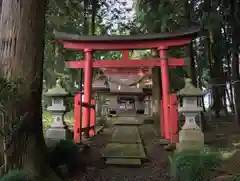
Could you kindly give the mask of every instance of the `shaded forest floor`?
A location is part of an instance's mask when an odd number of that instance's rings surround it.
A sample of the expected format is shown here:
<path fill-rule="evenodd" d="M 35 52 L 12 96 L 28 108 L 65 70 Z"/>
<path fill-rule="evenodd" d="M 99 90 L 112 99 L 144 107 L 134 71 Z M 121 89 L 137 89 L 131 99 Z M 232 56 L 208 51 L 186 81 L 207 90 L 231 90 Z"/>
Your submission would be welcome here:
<path fill-rule="evenodd" d="M 214 150 L 219 151 L 224 159 L 223 163 L 222 168 L 219 169 L 219 175 L 238 174 L 240 173 L 239 167 L 240 169 L 240 128 L 234 121 L 234 116 L 230 115 L 232 116 L 223 116 L 220 118 L 213 118 L 211 122 L 209 123 L 208 124 L 208 128 L 205 132 L 205 142 L 207 146 Z"/>
<path fill-rule="evenodd" d="M 170 173 L 168 156 L 171 154 L 165 151 L 162 146 L 159 145 L 159 140 L 154 133 L 152 125 L 147 124 L 140 127 L 140 130 L 145 147 L 148 158 L 149 156 L 149 161 L 145 163 L 139 168 L 113 166 L 105 165 L 104 161 L 101 157 L 104 149 L 112 134 L 112 128 L 107 128 L 92 139 L 90 147 L 84 155 L 84 163 L 86 163 L 86 167 L 77 169 L 72 173 L 70 177 L 66 178 L 67 181 L 111 181 L 115 180 L 124 181 L 145 180 L 143 181 L 157 180 L 161 181 L 170 180 Z M 217 170 L 219 176 L 231 175 L 240 173 L 240 129 L 234 122 L 234 116 L 222 116 L 220 119 L 212 118 L 211 122 L 208 122 L 208 129 L 204 132 L 206 145 L 211 149 L 221 153 L 224 160 L 222 167 Z M 220 180 L 224 181 L 227 179 L 221 179 Z"/>

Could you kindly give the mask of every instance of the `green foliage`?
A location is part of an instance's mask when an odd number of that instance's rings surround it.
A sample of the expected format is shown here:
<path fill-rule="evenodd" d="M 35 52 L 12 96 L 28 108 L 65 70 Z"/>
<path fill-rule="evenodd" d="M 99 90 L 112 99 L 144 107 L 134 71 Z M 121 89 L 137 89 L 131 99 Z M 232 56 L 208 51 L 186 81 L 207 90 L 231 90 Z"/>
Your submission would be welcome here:
<path fill-rule="evenodd" d="M 70 96 L 68 98 L 67 96 L 65 103 L 66 101 L 66 111 L 68 112 L 74 109 L 74 97 Z"/>
<path fill-rule="evenodd" d="M 106 35 L 117 23 L 118 25 L 117 27 L 120 34 L 124 31 L 119 31 L 120 28 L 125 28 L 129 23 L 126 17 L 125 12 L 129 12 L 129 10 L 126 6 L 126 0 L 121 2 L 117 1 L 115 2 L 107 0 L 107 1 L 98 0 L 92 1 L 89 0 L 85 1 L 76 1 L 68 0 L 60 2 L 59 0 L 49 0 L 46 16 L 46 39 L 44 67 L 44 79 L 46 82 L 48 88 L 52 87 L 55 83 L 56 78 L 61 78 L 67 86 L 68 90 L 72 89 L 76 81 L 77 85 L 79 82 L 79 75 L 78 70 L 64 68 L 64 60 L 81 60 L 83 57 L 83 53 L 75 51 L 64 50 L 63 47 L 56 43 L 53 36 L 53 30 L 62 31 L 82 35 Z M 120 52 L 94 52 L 94 59 L 100 60 L 102 59 L 119 60 L 121 55 Z M 94 70 L 94 76 L 99 70 Z M 114 8 L 117 3 L 119 8 Z"/>
<path fill-rule="evenodd" d="M 53 121 L 52 118 L 52 117 L 50 112 L 45 112 L 47 111 L 43 112 L 42 118 L 43 120 L 43 131 L 45 134 L 47 127 L 48 129 L 51 125 Z"/>
<path fill-rule="evenodd" d="M 48 111 L 44 111 L 42 115 L 43 121 L 43 133 L 47 132 L 46 131 L 46 129 L 48 129 L 51 125 L 53 121 L 51 113 Z M 71 112 L 67 112 L 64 117 L 64 119 L 66 123 L 66 124 L 71 125 L 72 125 L 74 120 L 73 113 L 74 115 L 73 111 L 69 111 Z"/>
<path fill-rule="evenodd" d="M 232 176 L 232 180 L 230 181 L 240 181 L 240 173 L 233 175 Z"/>
<path fill-rule="evenodd" d="M 221 165 L 221 159 L 219 154 L 218 153 L 210 152 L 187 152 L 183 151 L 185 152 L 174 153 L 171 160 L 171 170 L 173 177 L 177 178 L 178 181 L 208 181 L 212 179 L 215 176 L 213 170 Z"/>
<path fill-rule="evenodd" d="M 81 156 L 79 152 L 79 149 L 75 143 L 71 140 L 61 140 L 56 146 L 56 147 L 50 149 L 50 164 L 53 169 L 59 174 L 61 174 L 62 173 L 58 173 L 58 167 L 64 165 L 66 165 L 69 171 L 75 168 L 81 164 Z"/>
<path fill-rule="evenodd" d="M 33 181 L 35 180 L 31 177 L 29 175 L 26 171 L 22 170 L 11 170 L 13 171 L 9 171 L 7 174 L 0 178 L 0 181 Z"/>
<path fill-rule="evenodd" d="M 182 88 L 183 88 L 185 84 L 184 81 L 184 77 L 186 73 L 185 73 L 184 69 L 180 67 L 175 67 L 177 68 L 170 68 L 169 71 L 170 85 L 171 91 L 178 91 Z"/>

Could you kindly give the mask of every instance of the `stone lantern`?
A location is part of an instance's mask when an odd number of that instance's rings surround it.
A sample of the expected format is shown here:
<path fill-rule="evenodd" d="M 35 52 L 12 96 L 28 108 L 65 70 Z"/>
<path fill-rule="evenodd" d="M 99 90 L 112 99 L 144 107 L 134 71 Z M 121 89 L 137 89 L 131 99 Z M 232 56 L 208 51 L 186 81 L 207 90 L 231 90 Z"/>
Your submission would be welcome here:
<path fill-rule="evenodd" d="M 51 98 L 51 106 L 47 107 L 47 111 L 49 111 L 51 112 L 53 121 L 49 129 L 46 130 L 46 139 L 55 143 L 56 143 L 61 140 L 65 140 L 68 137 L 69 133 L 68 135 L 69 132 L 64 121 L 64 116 L 66 109 L 65 105 L 64 104 L 64 98 L 69 94 L 60 84 L 60 80 L 57 80 L 56 82 L 56 86 L 53 88 L 48 90 L 44 95 L 50 98 Z"/>
<path fill-rule="evenodd" d="M 144 113 L 146 115 L 150 116 L 150 110 L 151 112 L 150 103 L 150 96 L 145 96 L 144 101 L 145 106 Z"/>
<path fill-rule="evenodd" d="M 98 92 L 96 92 L 94 98 L 95 102 L 95 106 L 96 114 L 97 117 L 100 116 L 100 104 L 99 106 L 100 102 L 100 97 Z"/>
<path fill-rule="evenodd" d="M 178 110 L 185 118 L 185 122 L 179 133 L 179 143 L 177 146 L 177 151 L 192 150 L 197 150 L 201 151 L 204 147 L 204 136 L 201 128 L 197 125 L 196 120 L 197 114 L 198 116 L 202 110 L 203 112 L 203 108 L 198 106 L 198 98 L 203 96 L 206 94 L 201 91 L 201 89 L 197 88 L 192 85 L 192 80 L 188 78 L 189 79 L 185 79 L 185 87 L 178 92 L 178 96 L 180 96 L 183 100 L 183 102 L 181 108 L 180 106 Z"/>

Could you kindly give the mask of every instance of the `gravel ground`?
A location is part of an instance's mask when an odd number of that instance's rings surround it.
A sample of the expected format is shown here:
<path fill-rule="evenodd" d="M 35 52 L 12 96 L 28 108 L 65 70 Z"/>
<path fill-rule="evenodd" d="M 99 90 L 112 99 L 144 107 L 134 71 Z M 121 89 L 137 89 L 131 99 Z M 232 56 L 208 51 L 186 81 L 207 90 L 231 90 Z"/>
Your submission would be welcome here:
<path fill-rule="evenodd" d="M 152 125 L 144 125 L 140 127 L 140 130 L 149 160 L 150 161 L 145 163 L 140 167 L 122 167 L 105 165 L 103 159 L 101 159 L 101 154 L 111 134 L 111 129 L 109 128 L 104 130 L 104 131 L 94 138 L 93 142 L 86 158 L 89 158 L 85 171 L 77 170 L 72 174 L 72 177 L 67 179 L 67 181 L 170 181 L 168 163 L 168 157 L 166 153 L 161 146 L 157 145 L 157 139 L 155 135 L 153 130 Z"/>

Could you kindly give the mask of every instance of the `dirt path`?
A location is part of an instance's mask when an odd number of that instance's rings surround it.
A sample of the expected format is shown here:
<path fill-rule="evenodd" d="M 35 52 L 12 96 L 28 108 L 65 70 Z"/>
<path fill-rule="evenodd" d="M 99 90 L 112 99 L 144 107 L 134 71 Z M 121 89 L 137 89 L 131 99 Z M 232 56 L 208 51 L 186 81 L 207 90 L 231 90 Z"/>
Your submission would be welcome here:
<path fill-rule="evenodd" d="M 168 157 L 167 154 L 159 144 L 157 138 L 154 133 L 152 125 L 140 125 L 140 130 L 143 140 L 149 161 L 149 162 L 145 163 L 140 167 L 136 168 L 126 167 L 121 167 L 105 165 L 103 160 L 101 157 L 102 152 L 111 134 L 111 129 L 109 128 L 95 137 L 92 144 L 87 157 L 92 159 L 89 160 L 85 171 L 76 170 L 71 178 L 68 178 L 67 181 L 156 181 L 154 180 L 163 181 L 169 181 Z"/>

